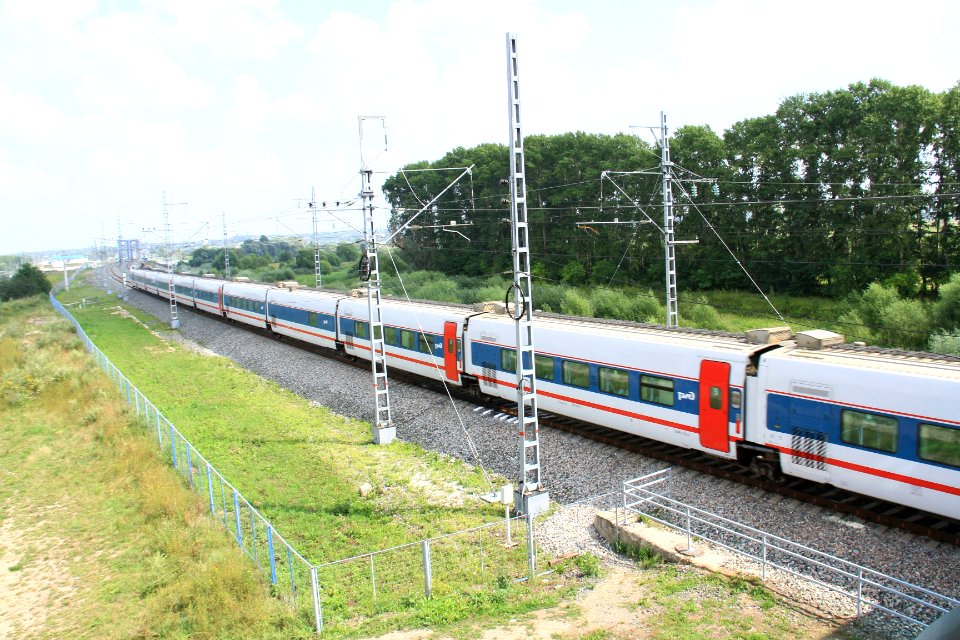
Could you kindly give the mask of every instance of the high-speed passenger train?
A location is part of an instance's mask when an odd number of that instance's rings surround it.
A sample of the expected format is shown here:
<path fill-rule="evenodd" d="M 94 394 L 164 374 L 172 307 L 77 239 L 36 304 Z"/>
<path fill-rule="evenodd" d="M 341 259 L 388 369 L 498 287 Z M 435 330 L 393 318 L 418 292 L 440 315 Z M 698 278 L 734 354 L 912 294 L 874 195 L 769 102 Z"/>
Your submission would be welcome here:
<path fill-rule="evenodd" d="M 843 337 L 823 330 L 784 335 L 765 330 L 732 334 L 539 314 L 535 314 L 535 365 L 539 409 L 738 461 L 772 477 L 784 475 L 809 479 L 949 517 L 960 518 L 960 358 L 842 345 Z M 387 366 L 492 396 L 515 400 L 517 383 L 514 321 L 504 313 L 449 304 L 382 300 Z M 363 359 L 371 358 L 367 296 L 164 273 L 133 268 L 128 275 L 134 288 L 169 299 L 171 289 L 181 305 Z"/>

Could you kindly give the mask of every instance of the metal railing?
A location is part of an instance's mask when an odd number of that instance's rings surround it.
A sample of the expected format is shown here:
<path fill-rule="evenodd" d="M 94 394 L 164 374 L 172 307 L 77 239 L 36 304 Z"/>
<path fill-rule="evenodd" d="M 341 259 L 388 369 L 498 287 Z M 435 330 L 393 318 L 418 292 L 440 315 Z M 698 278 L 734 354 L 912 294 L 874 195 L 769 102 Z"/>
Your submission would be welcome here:
<path fill-rule="evenodd" d="M 323 630 L 325 615 L 331 620 L 344 620 L 356 612 L 371 613 L 407 608 L 418 600 L 445 595 L 467 583 L 475 587 L 502 587 L 511 582 L 521 582 L 545 573 L 537 562 L 532 518 L 522 516 L 505 519 L 464 530 L 321 564 L 312 564 L 279 534 L 270 522 L 219 472 L 133 383 L 126 377 L 90 339 L 75 318 L 51 293 L 50 302 L 57 311 L 73 324 L 81 340 L 139 418 L 155 434 L 159 448 L 188 486 L 206 499 L 212 517 L 221 522 L 240 548 L 269 580 L 274 592 L 311 618 L 318 634 Z"/>
<path fill-rule="evenodd" d="M 855 600 L 857 617 L 868 609 L 884 612 L 909 623 L 924 627 L 944 613 L 960 605 L 959 600 L 820 551 L 810 547 L 703 510 L 672 498 L 672 470 L 669 468 L 624 482 L 622 488 L 623 523 L 629 513 L 653 520 L 686 534 L 688 550 L 692 549 L 695 539 L 702 539 L 759 563 L 761 579 L 767 581 L 769 568 L 774 568 Z"/>

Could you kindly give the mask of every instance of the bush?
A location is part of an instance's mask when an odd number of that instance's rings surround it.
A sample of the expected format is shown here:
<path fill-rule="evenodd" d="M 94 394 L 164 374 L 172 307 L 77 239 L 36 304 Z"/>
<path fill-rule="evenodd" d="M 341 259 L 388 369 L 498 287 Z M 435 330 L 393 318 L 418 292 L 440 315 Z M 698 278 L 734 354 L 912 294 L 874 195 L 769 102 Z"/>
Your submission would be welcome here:
<path fill-rule="evenodd" d="M 585 552 L 576 558 L 576 565 L 582 574 L 586 577 L 597 577 L 601 575 L 602 569 L 598 558 L 590 552 Z"/>
<path fill-rule="evenodd" d="M 650 290 L 646 292 L 638 294 L 631 303 L 629 319 L 639 322 L 654 323 L 663 323 L 665 320 L 665 312 L 658 300 Z"/>
<path fill-rule="evenodd" d="M 586 270 L 582 263 L 578 261 L 571 261 L 564 266 L 561 273 L 561 280 L 566 283 L 571 284 L 582 284 L 586 278 Z"/>
<path fill-rule="evenodd" d="M 597 288 L 591 297 L 591 301 L 596 317 L 624 320 L 632 319 L 632 311 L 630 301 L 623 293 L 614 291 L 607 289 Z"/>
<path fill-rule="evenodd" d="M 460 293 L 456 283 L 448 280 L 431 282 L 414 290 L 407 289 L 412 299 L 416 298 L 441 302 L 450 302 L 457 303 L 461 302 Z"/>
<path fill-rule="evenodd" d="M 4 301 L 14 299 L 24 298 L 40 294 L 47 294 L 50 290 L 52 285 L 43 273 L 35 266 L 28 263 L 23 263 L 11 278 L 0 281 L 0 300 Z"/>
<path fill-rule="evenodd" d="M 725 324 L 716 310 L 708 304 L 707 299 L 699 295 L 695 300 L 686 302 L 685 307 L 686 311 L 683 315 L 688 321 L 698 328 L 712 330 L 725 330 Z"/>
<path fill-rule="evenodd" d="M 956 329 L 960 328 L 960 273 L 951 274 L 950 280 L 939 288 L 940 299 L 934 304 L 934 313 L 937 324 L 941 329 L 948 330 Z"/>
<path fill-rule="evenodd" d="M 564 294 L 560 306 L 560 312 L 567 315 L 586 317 L 593 317 L 593 309 L 590 301 L 575 289 L 568 289 Z"/>
<path fill-rule="evenodd" d="M 928 349 L 933 352 L 947 355 L 960 356 L 960 336 L 945 331 L 941 331 L 930 336 L 928 343 Z"/>
<path fill-rule="evenodd" d="M 886 287 L 876 282 L 869 285 L 862 295 L 858 308 L 860 315 L 865 323 L 872 331 L 877 332 L 884 323 L 882 319 L 883 311 L 900 298 L 895 289 Z"/>
<path fill-rule="evenodd" d="M 928 316 L 921 302 L 914 300 L 903 300 L 897 299 L 888 306 L 882 309 L 880 319 L 881 325 L 877 332 L 878 337 L 883 345 L 919 350 L 925 348 L 928 342 L 931 330 Z"/>
<path fill-rule="evenodd" d="M 267 282 L 290 281 L 295 279 L 295 272 L 289 267 L 285 267 L 274 270 L 268 270 L 263 272 L 258 279 L 262 282 Z"/>
<path fill-rule="evenodd" d="M 336 250 L 336 254 L 339 258 L 341 262 L 353 262 L 359 260 L 361 253 L 361 251 L 358 245 L 354 243 L 342 243 L 337 245 Z"/>
<path fill-rule="evenodd" d="M 533 302 L 535 309 L 539 309 L 546 312 L 561 313 L 564 295 L 568 288 L 564 285 L 544 284 L 536 284 L 533 293 Z"/>

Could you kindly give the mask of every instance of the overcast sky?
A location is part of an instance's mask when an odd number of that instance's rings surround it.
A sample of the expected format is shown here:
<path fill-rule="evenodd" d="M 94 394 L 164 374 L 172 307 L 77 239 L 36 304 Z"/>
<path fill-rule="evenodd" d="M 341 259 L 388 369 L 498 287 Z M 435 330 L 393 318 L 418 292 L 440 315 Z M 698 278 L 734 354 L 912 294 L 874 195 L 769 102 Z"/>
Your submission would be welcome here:
<path fill-rule="evenodd" d="M 390 149 L 383 153 L 379 126 L 367 125 L 364 154 L 380 179 L 407 162 L 436 159 L 453 147 L 508 141 L 505 32 L 517 32 L 524 133 L 614 132 L 656 123 L 663 109 L 671 127 L 706 123 L 719 133 L 738 120 L 770 113 L 789 95 L 835 89 L 876 77 L 942 92 L 960 81 L 960 3 L 943 0 L 904 2 L 713 0 L 671 2 L 538 0 L 357 0 L 347 1 L 165 0 L 123 1 L 71 0 L 0 0 L 0 254 L 90 246 L 101 235 L 116 243 L 119 216 L 123 236 L 162 242 L 164 191 L 170 206 L 173 240 L 221 239 L 221 212 L 231 233 L 310 234 L 311 222 L 304 204 L 314 187 L 318 201 L 349 200 L 359 193 L 358 115 L 386 115 Z M 325 217 L 321 230 L 346 229 L 345 223 Z M 360 212 L 339 214 L 359 228 Z"/>

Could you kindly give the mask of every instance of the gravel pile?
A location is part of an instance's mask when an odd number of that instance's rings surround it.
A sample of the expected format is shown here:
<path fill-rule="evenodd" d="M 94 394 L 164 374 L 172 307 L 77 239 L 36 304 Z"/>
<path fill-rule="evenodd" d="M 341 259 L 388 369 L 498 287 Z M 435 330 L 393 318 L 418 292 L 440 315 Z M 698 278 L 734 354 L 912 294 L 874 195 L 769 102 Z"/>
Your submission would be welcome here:
<path fill-rule="evenodd" d="M 673 469 L 673 497 L 703 509 L 956 598 L 960 598 L 960 552 L 958 548 L 825 511 L 820 508 L 684 469 Z M 370 388 L 370 371 L 316 355 L 292 345 L 254 334 L 181 307 L 181 334 L 184 340 L 229 358 L 253 372 L 345 416 L 369 420 L 372 414 L 372 396 L 362 391 Z M 588 550 L 607 559 L 615 558 L 592 529 L 592 514 L 597 505 L 587 501 L 579 505 L 570 504 L 619 489 L 622 481 L 664 468 L 664 463 L 566 433 L 546 430 L 541 433 L 541 469 L 553 502 L 570 505 L 551 517 L 540 533 L 544 550 L 557 553 Z M 485 468 L 510 478 L 516 477 L 519 463 L 517 428 L 509 419 L 467 402 L 453 400 L 413 384 L 395 381 L 390 385 L 392 414 L 398 438 L 478 464 L 475 447 Z M 131 290 L 129 303 L 162 319 L 169 317 L 169 303 Z M 849 601 L 823 589 L 814 589 L 813 603 L 842 615 L 851 613 Z"/>

